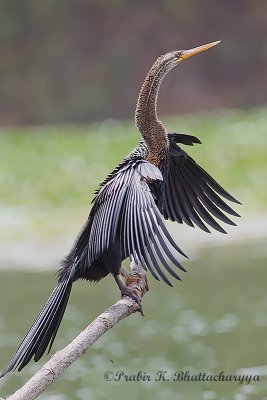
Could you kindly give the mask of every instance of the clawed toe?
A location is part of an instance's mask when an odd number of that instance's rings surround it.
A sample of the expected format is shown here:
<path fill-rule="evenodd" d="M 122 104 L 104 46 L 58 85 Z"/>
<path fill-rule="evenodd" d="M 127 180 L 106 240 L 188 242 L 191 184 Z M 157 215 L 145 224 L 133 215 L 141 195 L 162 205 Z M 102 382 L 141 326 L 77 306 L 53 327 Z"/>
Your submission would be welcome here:
<path fill-rule="evenodd" d="M 125 288 L 121 293 L 122 297 L 126 296 L 131 298 L 132 299 L 137 303 L 139 307 L 137 311 L 140 312 L 143 317 L 144 317 L 143 306 L 142 308 L 141 300 L 138 296 L 134 294 L 127 288 Z"/>
<path fill-rule="evenodd" d="M 138 306 L 138 311 L 142 314 L 140 315 L 144 316 L 143 308 L 141 303 L 141 299 L 138 295 L 139 291 L 140 291 L 139 286 L 142 281 L 141 290 L 141 295 L 142 295 L 148 290 L 146 278 L 144 281 L 144 277 L 136 276 L 132 274 L 127 274 L 129 275 L 125 278 L 125 282 L 124 283 L 119 275 L 114 275 L 114 277 L 119 288 L 121 293 L 122 297 L 127 296 L 135 301 Z"/>

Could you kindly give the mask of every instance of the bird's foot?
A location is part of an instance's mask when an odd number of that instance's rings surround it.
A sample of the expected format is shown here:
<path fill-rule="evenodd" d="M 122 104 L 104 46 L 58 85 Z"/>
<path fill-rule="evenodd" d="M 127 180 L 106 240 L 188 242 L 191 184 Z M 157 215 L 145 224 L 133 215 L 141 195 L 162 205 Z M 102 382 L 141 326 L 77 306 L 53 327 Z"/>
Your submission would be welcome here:
<path fill-rule="evenodd" d="M 139 307 L 137 311 L 139 311 L 143 317 L 144 315 L 143 308 L 141 302 L 141 298 L 148 289 L 146 277 L 144 280 L 144 277 L 139 275 L 140 274 L 128 274 L 126 278 L 125 279 L 125 284 L 123 281 L 120 277 L 119 275 L 115 275 L 114 277 L 116 281 L 121 292 L 122 297 L 127 296 L 134 300 L 138 306 Z"/>
<path fill-rule="evenodd" d="M 139 273 L 135 273 L 131 274 L 129 273 L 127 277 L 125 279 L 125 283 L 127 287 L 137 284 L 140 284 L 140 280 L 142 283 L 142 295 L 143 295 L 148 291 L 149 291 L 148 283 L 146 275 L 140 275 Z"/>
<path fill-rule="evenodd" d="M 134 290 L 134 289 L 132 290 L 126 286 L 121 291 L 121 293 L 122 297 L 126 296 L 131 298 L 132 299 L 137 303 L 138 307 L 139 307 L 137 311 L 144 317 L 144 315 L 143 308 L 141 303 L 141 299 L 138 295 L 133 292 Z"/>

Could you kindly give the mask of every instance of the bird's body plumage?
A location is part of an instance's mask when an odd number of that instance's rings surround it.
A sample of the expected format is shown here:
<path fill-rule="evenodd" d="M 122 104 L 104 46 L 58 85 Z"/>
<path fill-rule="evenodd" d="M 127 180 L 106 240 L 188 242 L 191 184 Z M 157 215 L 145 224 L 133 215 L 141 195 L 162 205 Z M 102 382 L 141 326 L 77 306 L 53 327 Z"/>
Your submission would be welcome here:
<path fill-rule="evenodd" d="M 239 203 L 227 192 L 182 149 L 177 144 L 191 145 L 201 142 L 196 137 L 184 134 L 168 133 L 157 117 L 156 106 L 158 91 L 162 79 L 173 66 L 178 53 L 168 53 L 157 60 L 149 72 L 140 92 L 136 110 L 136 124 L 143 137 L 139 144 L 104 181 L 96 193 L 88 219 L 69 254 L 63 261 L 58 274 L 58 283 L 40 314 L 21 344 L 15 355 L 2 375 L 17 368 L 21 370 L 33 358 L 38 361 L 50 343 L 50 349 L 64 313 L 73 282 L 80 279 L 96 282 L 111 273 L 116 279 L 120 273 L 123 260 L 129 258 L 151 272 L 154 277 L 172 286 L 170 276 L 179 279 L 178 271 L 185 271 L 178 259 L 179 255 L 185 255 L 175 242 L 165 223 L 167 219 L 192 226 L 196 225 L 208 233 L 208 225 L 221 232 L 226 232 L 213 217 L 228 224 L 235 225 L 225 214 L 239 216 L 223 199 Z"/>

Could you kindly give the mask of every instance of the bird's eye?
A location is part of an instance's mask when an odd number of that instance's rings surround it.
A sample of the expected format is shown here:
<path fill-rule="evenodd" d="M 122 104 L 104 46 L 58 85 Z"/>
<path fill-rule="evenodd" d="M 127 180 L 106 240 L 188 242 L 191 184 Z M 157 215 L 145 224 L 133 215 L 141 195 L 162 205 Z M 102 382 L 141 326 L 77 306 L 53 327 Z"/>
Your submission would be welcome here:
<path fill-rule="evenodd" d="M 181 58 L 182 51 L 181 53 L 181 51 L 177 51 L 179 52 L 176 52 L 175 56 L 177 59 Z"/>

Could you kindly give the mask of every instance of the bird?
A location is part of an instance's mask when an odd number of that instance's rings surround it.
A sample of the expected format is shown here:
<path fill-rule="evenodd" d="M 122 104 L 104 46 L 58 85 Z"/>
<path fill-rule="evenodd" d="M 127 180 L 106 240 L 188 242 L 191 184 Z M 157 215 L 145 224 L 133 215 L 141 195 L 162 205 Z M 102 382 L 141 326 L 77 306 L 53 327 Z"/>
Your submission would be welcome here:
<path fill-rule="evenodd" d="M 114 277 L 122 296 L 130 296 L 137 302 L 141 310 L 141 300 L 128 288 L 131 275 L 122 265 L 123 260 L 129 259 L 151 273 L 155 279 L 164 281 L 167 285 L 172 286 L 170 276 L 180 281 L 179 271 L 186 271 L 178 259 L 180 256 L 187 257 L 177 244 L 170 233 L 165 221 L 169 220 L 184 223 L 191 227 L 197 226 L 206 232 L 210 232 L 210 227 L 222 233 L 227 233 L 217 220 L 232 225 L 236 225 L 226 214 L 239 218 L 238 213 L 231 208 L 226 200 L 238 204 L 242 204 L 230 194 L 182 149 L 178 144 L 190 146 L 202 143 L 197 137 L 181 133 L 169 133 L 157 116 L 157 102 L 160 85 L 167 74 L 185 59 L 216 46 L 221 41 L 216 41 L 187 50 L 172 51 L 160 56 L 154 63 L 148 73 L 140 90 L 135 113 L 135 123 L 142 137 L 138 145 L 107 177 L 100 185 L 92 202 L 92 207 L 86 222 L 69 253 L 61 263 L 57 276 L 57 283 L 40 313 L 18 348 L 7 367 L 2 373 L 1 377 L 15 370 L 21 371 L 31 360 L 38 361 L 46 351 L 51 349 L 68 302 L 73 283 L 80 279 L 97 282 L 111 273 Z"/>

